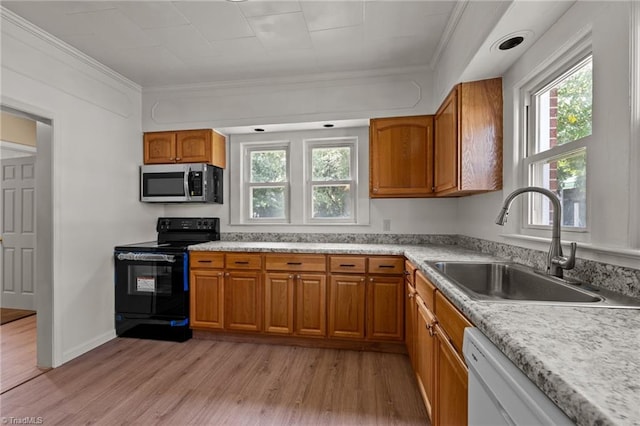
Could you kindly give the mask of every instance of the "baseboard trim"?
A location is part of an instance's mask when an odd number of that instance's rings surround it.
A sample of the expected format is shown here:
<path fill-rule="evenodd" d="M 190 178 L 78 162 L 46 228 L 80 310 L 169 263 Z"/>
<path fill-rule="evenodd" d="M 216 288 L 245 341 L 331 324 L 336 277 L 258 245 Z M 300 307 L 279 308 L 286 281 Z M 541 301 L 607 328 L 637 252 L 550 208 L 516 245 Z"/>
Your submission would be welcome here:
<path fill-rule="evenodd" d="M 260 334 L 253 334 L 233 333 L 221 331 L 199 330 L 193 329 L 193 338 L 203 340 L 212 340 L 241 343 L 268 344 L 305 347 L 312 348 L 337 349 L 391 353 L 408 354 L 406 347 L 404 342 L 384 342 L 362 341 L 344 340 L 321 338 L 308 338 L 292 336 L 280 336 Z"/>
<path fill-rule="evenodd" d="M 116 337 L 115 330 L 111 330 L 100 335 L 88 341 L 74 347 L 67 351 L 63 352 L 61 365 L 72 360 L 85 353 L 115 338 Z"/>

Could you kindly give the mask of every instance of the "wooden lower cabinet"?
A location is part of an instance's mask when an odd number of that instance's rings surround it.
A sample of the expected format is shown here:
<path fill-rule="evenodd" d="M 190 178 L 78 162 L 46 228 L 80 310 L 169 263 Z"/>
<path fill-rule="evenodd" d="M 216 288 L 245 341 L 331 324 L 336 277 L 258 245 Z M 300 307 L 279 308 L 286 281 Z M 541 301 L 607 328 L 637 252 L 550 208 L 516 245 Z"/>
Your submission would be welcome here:
<path fill-rule="evenodd" d="M 246 331 L 260 331 L 262 328 L 262 311 L 261 272 L 253 271 L 233 271 L 225 274 L 224 300 L 225 312 L 225 329 L 229 330 Z"/>
<path fill-rule="evenodd" d="M 325 337 L 327 334 L 327 326 L 326 328 L 327 316 L 326 304 L 327 296 L 327 287 L 326 283 L 327 279 L 325 274 L 319 274 L 305 273 L 296 276 L 295 287 L 295 317 L 294 326 L 295 334 L 300 336 L 319 337 Z"/>
<path fill-rule="evenodd" d="M 408 353 L 412 367 L 416 370 L 416 330 L 418 317 L 417 316 L 417 306 L 415 300 L 416 291 L 409 281 L 405 281 L 405 340 Z"/>
<path fill-rule="evenodd" d="M 224 325 L 224 273 L 220 270 L 192 270 L 190 273 L 190 281 L 191 285 L 190 296 L 190 319 L 192 327 L 212 329 L 222 329 Z"/>
<path fill-rule="evenodd" d="M 366 337 L 375 340 L 402 340 L 404 336 L 404 313 L 403 309 L 404 303 L 404 278 L 401 276 L 377 276 L 369 278 L 367 285 L 366 305 L 367 309 L 367 314 Z"/>
<path fill-rule="evenodd" d="M 268 333 L 281 334 L 292 334 L 294 326 L 294 275 L 287 273 L 267 273 L 265 276 L 264 306 L 265 314 L 265 324 L 264 331 Z"/>
<path fill-rule="evenodd" d="M 332 337 L 363 339 L 365 335 L 365 304 L 366 294 L 365 290 L 366 286 L 365 277 L 360 275 L 331 275 L 330 280 L 329 303 L 329 336 Z"/>
<path fill-rule="evenodd" d="M 433 324 L 436 322 L 435 317 L 419 296 L 414 297 L 417 308 L 417 318 L 415 330 L 415 342 L 416 362 L 414 367 L 420 391 L 428 413 L 433 422 L 434 400 L 435 372 L 435 337 L 433 333 Z"/>
<path fill-rule="evenodd" d="M 467 425 L 467 419 L 468 409 L 467 405 L 468 397 L 468 370 L 463 360 L 457 352 L 440 326 L 436 325 L 435 330 L 436 337 L 435 350 L 436 371 L 435 376 L 435 399 L 436 407 L 432 419 L 434 425 Z"/>
<path fill-rule="evenodd" d="M 265 290 L 264 294 L 265 324 L 264 331 L 267 333 L 289 335 L 326 337 L 326 275 L 310 273 L 302 274 L 280 273 L 270 273 L 265 273 Z"/>

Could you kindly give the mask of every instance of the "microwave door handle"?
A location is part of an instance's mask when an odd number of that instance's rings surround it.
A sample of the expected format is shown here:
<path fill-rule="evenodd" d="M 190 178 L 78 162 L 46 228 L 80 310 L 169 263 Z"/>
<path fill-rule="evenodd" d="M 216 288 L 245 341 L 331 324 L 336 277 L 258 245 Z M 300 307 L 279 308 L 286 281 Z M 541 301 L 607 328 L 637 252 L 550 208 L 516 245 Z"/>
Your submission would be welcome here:
<path fill-rule="evenodd" d="M 184 190 L 186 199 L 188 200 L 191 198 L 190 195 L 190 178 L 191 172 L 190 168 L 185 169 L 184 178 Z"/>

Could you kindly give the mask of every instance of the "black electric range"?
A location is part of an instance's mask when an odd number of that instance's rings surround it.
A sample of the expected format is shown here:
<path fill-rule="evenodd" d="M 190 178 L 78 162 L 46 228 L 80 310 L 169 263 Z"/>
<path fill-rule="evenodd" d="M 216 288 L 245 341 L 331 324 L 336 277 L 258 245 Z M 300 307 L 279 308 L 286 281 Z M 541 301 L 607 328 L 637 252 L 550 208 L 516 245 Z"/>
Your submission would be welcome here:
<path fill-rule="evenodd" d="M 188 340 L 192 334 L 189 325 L 189 294 L 188 253 L 187 246 L 220 239 L 219 218 L 158 218 L 157 227 L 158 237 L 156 241 L 145 242 L 116 246 L 114 250 L 115 266 L 115 319 L 116 335 L 123 337 L 131 337 L 178 341 Z"/>

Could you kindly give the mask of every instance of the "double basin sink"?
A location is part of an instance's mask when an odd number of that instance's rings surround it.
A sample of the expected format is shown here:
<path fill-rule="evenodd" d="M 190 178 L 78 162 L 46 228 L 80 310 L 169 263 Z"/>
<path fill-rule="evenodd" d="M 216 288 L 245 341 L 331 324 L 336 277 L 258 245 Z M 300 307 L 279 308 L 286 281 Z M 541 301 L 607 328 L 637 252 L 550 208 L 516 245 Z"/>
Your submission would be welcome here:
<path fill-rule="evenodd" d="M 443 261 L 430 263 L 436 270 L 473 300 L 482 301 L 507 302 L 519 302 L 600 307 L 633 308 L 640 308 L 640 300 L 580 282 L 557 278 L 518 264 L 507 262 L 473 262 Z"/>

